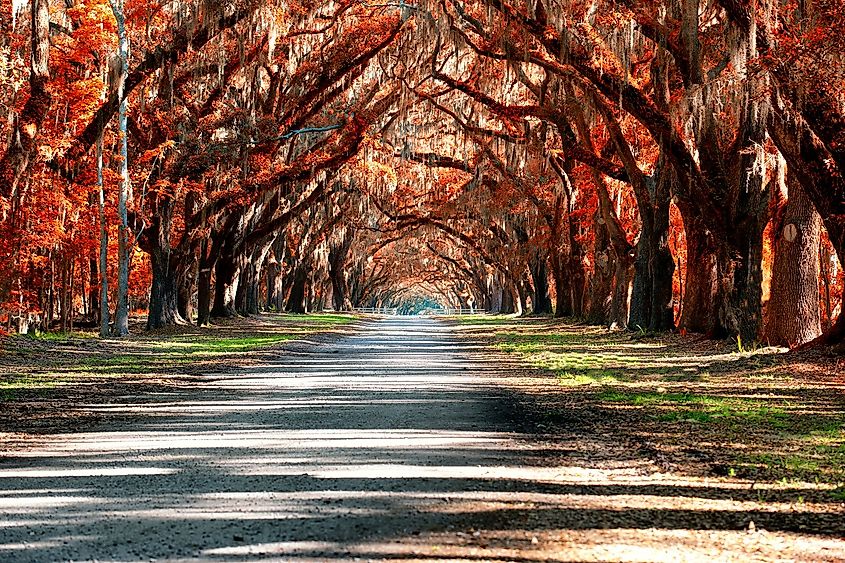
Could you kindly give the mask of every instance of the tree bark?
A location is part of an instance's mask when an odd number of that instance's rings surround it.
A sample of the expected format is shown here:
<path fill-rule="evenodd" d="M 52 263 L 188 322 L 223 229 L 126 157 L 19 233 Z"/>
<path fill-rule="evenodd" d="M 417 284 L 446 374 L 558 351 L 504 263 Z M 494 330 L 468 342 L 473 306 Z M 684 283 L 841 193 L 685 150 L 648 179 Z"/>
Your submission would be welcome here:
<path fill-rule="evenodd" d="M 175 255 L 171 254 L 169 247 L 157 246 L 150 253 L 152 276 L 152 284 L 146 330 L 153 330 L 175 325 L 186 324 L 179 312 L 178 303 L 179 286 L 177 280 L 177 269 L 179 264 Z"/>
<path fill-rule="evenodd" d="M 774 219 L 772 232 L 774 239 L 774 259 L 772 275 L 771 295 L 766 312 L 765 337 L 772 344 L 793 347 L 812 341 L 821 334 L 818 281 L 820 274 L 819 252 L 820 234 L 820 217 L 793 175 L 788 175 L 788 199 L 782 214 L 778 214 Z"/>
<path fill-rule="evenodd" d="M 711 239 L 706 228 L 695 215 L 694 211 L 680 199 L 678 205 L 683 217 L 684 222 L 687 256 L 686 281 L 683 308 L 679 326 L 687 331 L 708 334 L 712 334 L 715 326 L 715 302 L 716 268 Z"/>
<path fill-rule="evenodd" d="M 513 283 L 513 287 L 516 294 L 516 300 L 518 307 L 518 314 L 521 316 L 528 314 L 528 306 L 527 301 L 528 299 L 527 280 L 521 279 L 518 281 Z"/>
<path fill-rule="evenodd" d="M 30 165 L 36 150 L 36 139 L 44 120 L 48 116 L 52 101 L 52 95 L 48 87 L 50 78 L 49 71 L 49 0 L 31 0 L 31 11 L 30 94 L 20 114 L 15 118 L 11 141 L 0 162 L 0 194 L 7 199 L 17 198 L 20 180 Z"/>
<path fill-rule="evenodd" d="M 595 234 L 593 250 L 594 260 L 594 270 L 589 283 L 589 300 L 586 317 L 588 323 L 596 325 L 603 325 L 608 324 L 612 299 L 612 283 L 615 270 L 615 258 L 611 248 L 609 235 L 601 217 L 601 213 L 597 211 L 594 218 L 594 228 Z"/>
<path fill-rule="evenodd" d="M 210 316 L 214 318 L 229 318 L 238 316 L 235 306 L 235 299 L 239 282 L 240 270 L 235 257 L 228 248 L 224 247 L 217 258 L 214 269 L 215 274 L 214 293 L 214 301 Z"/>
<path fill-rule="evenodd" d="M 845 178 L 842 173 L 845 168 L 837 163 L 845 160 L 845 156 L 837 160 L 835 151 L 830 150 L 825 142 L 810 125 L 803 115 L 782 98 L 777 90 L 772 90 L 772 109 L 769 113 L 768 129 L 775 143 L 820 216 L 841 264 L 845 255 Z M 845 314 L 840 313 L 836 322 L 821 336 L 811 343 L 815 344 L 840 345 L 845 339 Z M 845 299 L 845 288 L 841 297 Z"/>
<path fill-rule="evenodd" d="M 569 277 L 569 296 L 571 311 L 571 315 L 580 318 L 584 316 L 586 297 L 586 274 L 584 268 L 584 261 L 583 251 L 579 243 L 575 242 L 572 247 L 572 253 L 568 256 L 567 274 Z"/>
<path fill-rule="evenodd" d="M 549 293 L 548 273 L 546 265 L 547 261 L 539 252 L 535 252 L 530 262 L 530 272 L 533 288 L 532 304 L 533 314 L 540 315 L 552 314 L 552 305 Z"/>
<path fill-rule="evenodd" d="M 651 209 L 641 210 L 641 215 L 648 214 L 648 220 L 644 221 L 637 244 L 635 270 L 628 325 L 656 332 L 674 330 L 673 279 L 675 264 L 669 246 L 669 216 L 671 197 L 671 186 L 675 177 L 671 166 L 662 157 L 653 181 L 654 186 L 650 201 Z"/>
<path fill-rule="evenodd" d="M 98 210 L 100 234 L 99 264 L 100 268 L 100 336 L 104 338 L 110 334 L 109 287 L 108 282 L 108 224 L 105 209 L 105 198 L 103 180 L 103 159 L 102 136 L 97 141 L 97 173 L 98 195 Z"/>
<path fill-rule="evenodd" d="M 197 285 L 197 326 L 207 326 L 210 320 L 212 291 L 211 284 L 212 274 L 214 267 L 213 258 L 208 255 L 210 243 L 208 239 L 202 241 L 200 248 L 200 256 L 198 268 Z"/>
<path fill-rule="evenodd" d="M 301 263 L 297 263 L 293 273 L 290 293 L 286 305 L 286 311 L 293 313 L 302 314 L 306 313 L 306 304 L 305 304 L 307 280 L 308 274 L 305 265 Z"/>
<path fill-rule="evenodd" d="M 248 316 L 260 313 L 261 307 L 260 291 L 261 287 L 261 275 L 273 242 L 272 238 L 268 238 L 256 246 L 243 262 L 241 278 L 238 288 L 236 302 L 236 309 L 241 315 Z"/>
<path fill-rule="evenodd" d="M 615 267 L 614 278 L 609 320 L 612 327 L 627 327 L 629 315 L 632 286 L 635 274 L 635 257 L 629 254 L 615 256 Z"/>
<path fill-rule="evenodd" d="M 516 307 L 513 293 L 509 287 L 505 284 L 498 284 L 498 290 L 501 296 L 498 300 L 500 304 L 499 312 L 503 314 L 512 314 L 516 312 Z"/>
<path fill-rule="evenodd" d="M 141 248 L 149 254 L 152 274 L 152 285 L 149 298 L 149 308 L 146 329 L 151 330 L 163 328 L 167 326 L 187 324 L 179 312 L 179 269 L 186 266 L 181 256 L 174 252 L 171 246 L 171 235 L 173 215 L 173 200 L 168 196 L 161 196 L 154 201 L 156 212 L 139 241 Z"/>
<path fill-rule="evenodd" d="M 195 302 L 194 298 L 197 288 L 198 279 L 199 259 L 197 252 L 196 245 L 187 245 L 187 250 L 178 266 L 177 279 L 177 308 L 180 318 L 187 324 L 192 324 L 196 315 Z M 180 254 L 186 250 L 180 246 Z"/>
<path fill-rule="evenodd" d="M 550 260 L 555 288 L 555 297 L 554 318 L 560 318 L 568 317 L 572 315 L 571 287 L 564 263 L 559 253 L 553 253 Z"/>
<path fill-rule="evenodd" d="M 335 311 L 351 310 L 351 304 L 346 277 L 346 265 L 350 249 L 353 242 L 355 233 L 353 229 L 348 227 L 340 240 L 331 246 L 328 257 L 329 275 L 332 291 L 332 303 Z"/>
<path fill-rule="evenodd" d="M 120 154 L 120 178 L 118 200 L 118 281 L 115 320 L 113 335 L 124 336 L 128 334 L 129 302 L 128 296 L 130 251 L 130 231 L 128 221 L 128 206 L 131 195 L 131 191 L 128 164 L 127 99 L 123 94 L 128 74 L 129 52 L 129 40 L 125 25 L 124 5 L 123 0 L 109 0 L 116 21 L 119 41 L 118 54 L 120 69 L 118 95 L 121 100 L 118 112 L 118 123 Z"/>

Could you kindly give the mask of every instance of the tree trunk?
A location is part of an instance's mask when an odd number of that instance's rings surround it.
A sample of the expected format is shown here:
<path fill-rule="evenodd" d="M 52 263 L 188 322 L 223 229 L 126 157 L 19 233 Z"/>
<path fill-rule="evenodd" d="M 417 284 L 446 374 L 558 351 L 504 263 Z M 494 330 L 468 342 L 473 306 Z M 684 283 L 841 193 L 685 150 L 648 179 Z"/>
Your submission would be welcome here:
<path fill-rule="evenodd" d="M 347 293 L 346 282 L 343 270 L 339 271 L 332 271 L 330 276 L 331 280 L 332 294 L 332 303 L 334 311 L 340 311 L 349 310 L 351 307 Z"/>
<path fill-rule="evenodd" d="M 281 234 L 277 234 L 271 245 L 271 258 L 268 262 L 266 270 L 266 288 L 267 292 L 266 301 L 267 310 L 282 311 L 284 307 L 284 288 L 283 284 L 284 278 L 283 265 L 285 262 L 285 239 Z"/>
<path fill-rule="evenodd" d="M 629 255 L 615 256 L 615 267 L 612 298 L 611 301 L 609 321 L 611 327 L 626 327 L 628 322 L 633 279 L 635 275 L 635 260 L 633 256 Z"/>
<path fill-rule="evenodd" d="M 119 223 L 118 228 L 118 284 L 116 302 L 115 324 L 113 330 L 114 336 L 124 336 L 128 334 L 129 301 L 128 294 L 130 251 L 130 233 L 128 221 L 128 206 L 131 195 L 131 191 L 128 164 L 127 99 L 123 97 L 123 91 L 128 73 L 129 54 L 129 41 L 125 25 L 123 0 L 110 0 L 113 13 L 116 20 L 119 40 L 118 57 L 120 65 L 120 73 L 118 91 L 121 101 L 118 114 L 118 122 L 120 153 L 120 178 L 118 204 Z"/>
<path fill-rule="evenodd" d="M 611 247 L 609 235 L 601 217 L 601 213 L 597 211 L 594 220 L 595 233 L 594 248 L 594 270 L 589 282 L 589 298 L 586 316 L 588 324 L 601 325 L 607 324 L 610 313 L 612 298 L 612 283 L 615 270 L 614 254 Z"/>
<path fill-rule="evenodd" d="M 532 303 L 533 313 L 539 315 L 552 314 L 552 303 L 549 294 L 549 288 L 547 268 L 547 264 L 545 258 L 538 253 L 534 253 L 530 265 L 530 271 L 533 287 L 533 294 Z"/>
<path fill-rule="evenodd" d="M 843 143 L 836 143 L 838 150 L 830 150 L 833 144 L 828 138 L 827 144 L 818 134 L 820 123 L 841 123 L 841 119 L 831 119 L 830 114 L 818 115 L 810 111 L 805 116 L 813 119 L 813 126 L 806 120 L 804 115 L 785 101 L 774 87 L 771 92 L 772 106 L 769 117 L 768 129 L 772 138 L 819 214 L 841 264 L 845 258 L 845 179 L 841 171 L 845 169 L 845 157 L 839 152 Z M 845 339 L 845 314 L 840 313 L 836 322 L 811 344 L 841 345 Z"/>
<path fill-rule="evenodd" d="M 237 316 L 235 301 L 240 273 L 240 269 L 236 263 L 236 259 L 228 248 L 224 247 L 217 259 L 214 268 L 215 273 L 214 294 L 214 303 L 209 316 L 216 318 L 229 318 Z"/>
<path fill-rule="evenodd" d="M 281 263 L 275 259 L 267 265 L 266 284 L 267 288 L 266 305 L 267 309 L 275 311 L 281 311 L 284 307 L 284 296 L 283 281 L 284 277 L 281 270 Z"/>
<path fill-rule="evenodd" d="M 201 243 L 197 283 L 197 326 L 208 326 L 210 319 L 211 297 L 211 282 L 214 265 L 208 255 L 209 240 L 205 240 Z"/>
<path fill-rule="evenodd" d="M 682 314 L 679 326 L 688 331 L 707 334 L 712 334 L 715 326 L 715 306 L 716 266 L 711 239 L 706 230 L 687 205 L 680 201 L 678 206 L 682 213 L 684 222 L 687 256 L 686 281 Z"/>
<path fill-rule="evenodd" d="M 109 287 L 108 282 L 108 225 L 105 210 L 105 198 L 103 180 L 103 160 L 102 135 L 97 139 L 97 174 L 98 196 L 98 211 L 100 234 L 99 264 L 100 268 L 100 337 L 106 338 L 110 333 Z"/>
<path fill-rule="evenodd" d="M 528 298 L 527 281 L 523 279 L 513 284 L 514 290 L 516 294 L 516 301 L 518 305 L 518 313 L 520 316 L 528 314 L 528 306 L 527 302 Z"/>
<path fill-rule="evenodd" d="M 775 217 L 772 232 L 774 239 L 774 261 L 772 275 L 771 296 L 767 308 L 765 334 L 770 344 L 794 347 L 812 341 L 821 334 L 818 281 L 820 273 L 819 253 L 820 233 L 820 218 L 809 199 L 793 176 L 789 174 L 788 189 L 788 198 L 783 214 Z"/>
<path fill-rule="evenodd" d="M 238 286 L 236 302 L 236 309 L 238 313 L 244 316 L 257 315 L 260 311 L 259 298 L 260 288 L 260 279 L 255 265 L 251 263 L 247 263 L 242 272 Z"/>
<path fill-rule="evenodd" d="M 559 253 L 554 253 L 550 258 L 553 278 L 555 286 L 555 297 L 554 318 L 560 318 L 567 317 L 572 315 L 571 297 L 571 288 L 569 283 L 569 279 L 564 268 L 564 264 Z"/>
<path fill-rule="evenodd" d="M 236 304 L 237 311 L 245 316 L 260 314 L 261 306 L 260 300 L 261 274 L 272 246 L 272 239 L 268 239 L 255 247 L 242 262 L 241 275 L 237 293 Z"/>
<path fill-rule="evenodd" d="M 354 240 L 354 231 L 348 227 L 343 236 L 339 242 L 331 246 L 328 257 L 329 275 L 332 291 L 332 299 L 333 307 L 336 311 L 349 310 L 351 307 L 351 302 L 348 296 L 349 292 L 346 277 L 346 264 L 348 257 L 349 251 Z"/>
<path fill-rule="evenodd" d="M 503 314 L 512 314 L 516 312 L 516 307 L 513 294 L 509 287 L 501 283 L 498 287 L 501 296 L 499 300 L 500 304 L 499 312 Z"/>
<path fill-rule="evenodd" d="M 61 294 L 59 299 L 60 301 L 60 320 L 61 332 L 66 333 L 68 330 L 68 322 L 69 316 L 68 312 L 69 306 L 68 302 L 69 284 L 69 265 L 66 257 L 63 257 L 61 264 Z"/>
<path fill-rule="evenodd" d="M 571 311 L 571 315 L 580 318 L 584 316 L 586 300 L 586 275 L 584 267 L 584 253 L 580 244 L 575 240 L 574 235 L 571 238 L 571 252 L 565 274 L 569 279 L 568 283 L 570 291 L 569 295 Z"/>
<path fill-rule="evenodd" d="M 150 290 L 148 315 L 146 329 L 153 330 L 186 323 L 179 310 L 179 268 L 186 266 L 183 259 L 171 248 L 171 236 L 174 207 L 174 202 L 169 196 L 161 195 L 150 201 L 155 212 L 138 242 L 140 247 L 150 256 L 152 279 L 152 285 Z"/>
<path fill-rule="evenodd" d="M 648 220 L 644 221 L 637 245 L 637 254 L 628 325 L 652 331 L 666 331 L 674 329 L 673 278 L 675 265 L 669 246 L 669 217 L 671 197 L 671 186 L 674 179 L 674 170 L 661 158 L 654 182 L 650 209 L 640 210 L 641 215 L 648 214 Z"/>
<path fill-rule="evenodd" d="M 291 313 L 304 314 L 306 311 L 305 301 L 307 280 L 308 273 L 304 264 L 298 263 L 295 268 L 292 279 L 291 289 L 288 298 L 286 306 L 286 310 Z"/>
<path fill-rule="evenodd" d="M 154 330 L 170 326 L 186 324 L 179 312 L 178 303 L 177 263 L 176 256 L 171 253 L 169 247 L 159 246 L 150 252 L 150 256 L 152 275 L 152 284 L 146 330 Z"/>
<path fill-rule="evenodd" d="M 177 308 L 180 316 L 186 324 L 191 324 L 196 314 L 194 303 L 194 295 L 196 290 L 198 277 L 198 259 L 195 249 L 191 248 L 187 258 L 184 263 L 179 265 L 179 270 L 177 278 L 178 291 L 177 292 Z"/>
<path fill-rule="evenodd" d="M 30 95 L 20 114 L 14 117 L 12 137 L 6 152 L 0 160 L 0 194 L 8 200 L 18 197 L 19 191 L 18 187 L 20 180 L 30 165 L 37 148 L 36 141 L 44 119 L 48 116 L 52 101 L 52 95 L 48 88 L 50 78 L 49 69 L 49 52 L 50 48 L 49 31 L 50 21 L 48 0 L 31 0 L 31 11 Z"/>
<path fill-rule="evenodd" d="M 98 264 L 96 255 L 89 260 L 88 300 L 88 316 L 90 320 L 99 323 L 100 308 L 99 301 L 99 287 Z"/>
<path fill-rule="evenodd" d="M 833 302 L 832 285 L 835 281 L 831 270 L 831 266 L 836 258 L 827 244 L 820 244 L 820 266 L 822 286 L 822 295 L 821 297 L 824 309 L 824 315 L 822 323 L 822 330 L 826 331 L 833 325 Z"/>

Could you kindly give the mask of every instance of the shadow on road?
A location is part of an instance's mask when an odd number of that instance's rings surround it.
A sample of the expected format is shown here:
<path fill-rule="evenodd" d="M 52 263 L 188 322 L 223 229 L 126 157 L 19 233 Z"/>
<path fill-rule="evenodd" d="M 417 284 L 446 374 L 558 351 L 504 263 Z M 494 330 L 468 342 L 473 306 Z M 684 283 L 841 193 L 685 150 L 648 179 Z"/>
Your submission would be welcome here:
<path fill-rule="evenodd" d="M 197 557 L 208 560 L 251 558 L 322 560 L 352 557 L 366 559 L 560 560 L 537 546 L 563 533 L 588 532 L 609 545 L 631 531 L 668 534 L 698 550 L 698 536 L 717 531 L 745 535 L 751 521 L 756 529 L 803 534 L 806 550 L 824 550 L 842 528 L 842 514 L 802 509 L 793 503 L 802 490 L 761 491 L 719 482 L 683 481 L 666 483 L 634 452 L 623 452 L 587 436 L 565 436 L 553 442 L 537 439 L 512 423 L 514 401 L 495 381 L 512 366 L 483 363 L 478 349 L 457 343 L 442 326 L 427 320 L 380 321 L 355 336 L 228 377 L 210 377 L 176 401 L 171 393 L 90 406 L 111 421 L 93 431 L 57 436 L 35 450 L 10 452 L 0 460 L 0 560 L 9 561 L 179 559 Z M 605 530 L 618 531 L 616 539 L 602 539 Z"/>

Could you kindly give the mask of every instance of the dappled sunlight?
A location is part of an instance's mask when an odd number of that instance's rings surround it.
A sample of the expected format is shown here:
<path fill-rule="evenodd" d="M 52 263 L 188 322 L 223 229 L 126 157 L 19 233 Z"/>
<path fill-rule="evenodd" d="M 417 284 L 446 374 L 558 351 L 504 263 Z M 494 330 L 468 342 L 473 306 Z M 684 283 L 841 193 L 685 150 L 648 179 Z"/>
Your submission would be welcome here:
<path fill-rule="evenodd" d="M 95 557 L 122 561 L 154 558 L 226 560 L 256 557 L 296 561 L 356 558 L 440 560 L 540 561 L 563 549 L 568 559 L 671 560 L 679 558 L 706 560 L 715 548 L 738 553 L 756 546 L 783 542 L 797 557 L 824 551 L 845 556 L 845 544 L 834 537 L 841 522 L 841 508 L 818 500 L 825 487 L 807 483 L 756 483 L 667 472 L 635 450 L 622 450 L 599 437 L 562 435 L 540 440 L 510 419 L 514 405 L 499 385 L 515 366 L 503 360 L 504 369 L 482 361 L 476 351 L 459 345 L 443 345 L 451 335 L 432 320 L 381 321 L 386 329 L 320 346 L 314 353 L 297 355 L 231 375 L 198 377 L 191 392 L 127 398 L 85 407 L 103 416 L 117 416 L 109 427 L 57 435 L 39 445 L 0 460 L 0 559 L 49 560 Z M 415 334 L 407 350 L 402 347 L 404 333 Z M 428 340 L 425 354 L 412 349 Z M 657 546 L 658 541 L 672 542 L 670 550 Z M 765 532 L 748 533 L 750 523 Z M 662 398 L 645 394 L 643 402 Z"/>

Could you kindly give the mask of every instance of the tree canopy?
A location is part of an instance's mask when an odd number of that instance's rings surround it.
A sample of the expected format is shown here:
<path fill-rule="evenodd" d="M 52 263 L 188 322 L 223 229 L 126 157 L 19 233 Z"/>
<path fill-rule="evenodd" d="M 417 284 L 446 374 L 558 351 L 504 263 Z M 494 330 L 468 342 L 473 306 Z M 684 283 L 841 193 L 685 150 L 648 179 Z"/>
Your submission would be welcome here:
<path fill-rule="evenodd" d="M 0 269 L 0 309 L 8 330 L 109 321 L 109 302 L 118 319 L 130 309 L 148 310 L 148 329 L 272 309 L 299 312 L 326 308 L 443 306 L 579 317 L 593 323 L 660 331 L 675 329 L 789 346 L 845 339 L 840 258 L 845 255 L 845 18 L 840 0 L 781 2 L 770 0 L 427 0 L 391 2 L 280 0 L 143 2 L 136 0 L 17 0 L 0 4 L 0 131 Z"/>

